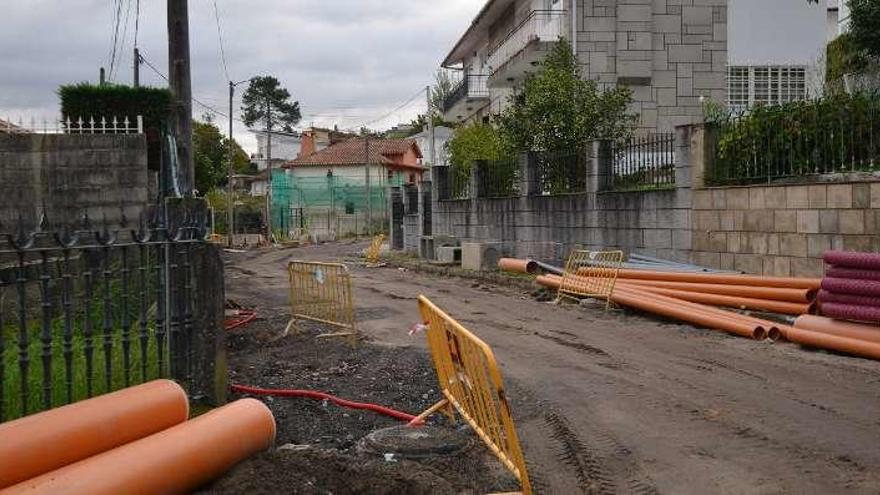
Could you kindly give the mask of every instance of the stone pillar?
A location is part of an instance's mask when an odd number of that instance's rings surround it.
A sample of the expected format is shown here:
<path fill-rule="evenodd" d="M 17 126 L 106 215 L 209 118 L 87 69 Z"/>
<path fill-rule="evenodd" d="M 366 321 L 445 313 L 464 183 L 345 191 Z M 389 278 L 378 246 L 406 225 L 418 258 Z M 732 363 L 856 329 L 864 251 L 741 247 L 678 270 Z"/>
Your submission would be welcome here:
<path fill-rule="evenodd" d="M 539 196 L 542 194 L 540 181 L 538 175 L 536 155 L 532 152 L 528 152 L 519 154 L 520 172 L 520 194 L 524 196 Z"/>
<path fill-rule="evenodd" d="M 225 317 L 225 300 L 223 263 L 217 246 L 209 243 L 196 244 L 192 249 L 193 289 L 193 306 L 194 334 L 192 344 L 193 374 L 192 389 L 189 394 L 195 402 L 216 406 L 224 405 L 227 401 L 228 375 L 224 321 Z"/>
<path fill-rule="evenodd" d="M 680 158 L 686 160 L 689 166 L 689 178 L 688 185 L 694 189 L 700 189 L 707 186 L 711 175 L 711 164 L 714 157 L 716 142 L 716 130 L 711 124 L 696 124 L 694 125 L 677 127 L 677 149 L 681 141 L 682 146 L 687 145 L 686 152 L 684 147 L 681 148 L 682 156 L 677 156 L 677 162 L 681 162 Z"/>
<path fill-rule="evenodd" d="M 434 189 L 434 197 L 438 200 L 445 200 L 449 199 L 450 188 L 449 175 L 449 166 L 434 166 L 432 169 L 432 182 Z"/>
<path fill-rule="evenodd" d="M 488 176 L 488 160 L 477 160 L 472 163 L 471 174 L 471 197 L 474 199 L 480 199 L 488 197 L 487 190 L 487 182 L 490 178 Z"/>

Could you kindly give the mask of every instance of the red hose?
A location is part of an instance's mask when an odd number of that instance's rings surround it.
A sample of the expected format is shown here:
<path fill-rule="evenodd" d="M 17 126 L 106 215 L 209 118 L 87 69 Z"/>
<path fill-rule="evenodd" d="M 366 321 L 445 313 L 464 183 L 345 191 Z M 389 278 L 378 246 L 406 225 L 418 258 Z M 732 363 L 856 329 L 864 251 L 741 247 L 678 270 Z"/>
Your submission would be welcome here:
<path fill-rule="evenodd" d="M 234 392 L 263 396 L 288 397 L 302 397 L 320 400 L 327 400 L 339 406 L 352 409 L 367 410 L 391 417 L 398 420 L 406 422 L 410 422 L 418 418 L 416 416 L 379 405 L 345 400 L 323 392 L 306 390 L 284 389 L 264 389 L 255 387 L 240 385 L 232 385 L 230 389 Z"/>
<path fill-rule="evenodd" d="M 247 310 L 239 310 L 239 313 L 234 318 L 230 318 L 225 320 L 225 329 L 230 330 L 244 326 L 252 322 L 256 319 L 257 315 L 255 311 Z"/>

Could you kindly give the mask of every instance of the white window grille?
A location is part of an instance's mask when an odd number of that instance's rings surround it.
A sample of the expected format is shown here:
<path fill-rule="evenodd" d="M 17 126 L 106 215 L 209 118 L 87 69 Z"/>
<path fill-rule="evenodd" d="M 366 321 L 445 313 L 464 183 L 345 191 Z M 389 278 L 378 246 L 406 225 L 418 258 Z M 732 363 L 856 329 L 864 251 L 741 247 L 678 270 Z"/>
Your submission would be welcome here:
<path fill-rule="evenodd" d="M 806 87 L 806 68 L 801 66 L 729 66 L 728 71 L 728 106 L 735 110 L 743 110 L 759 104 L 766 105 L 772 105 L 801 100 L 807 98 Z"/>

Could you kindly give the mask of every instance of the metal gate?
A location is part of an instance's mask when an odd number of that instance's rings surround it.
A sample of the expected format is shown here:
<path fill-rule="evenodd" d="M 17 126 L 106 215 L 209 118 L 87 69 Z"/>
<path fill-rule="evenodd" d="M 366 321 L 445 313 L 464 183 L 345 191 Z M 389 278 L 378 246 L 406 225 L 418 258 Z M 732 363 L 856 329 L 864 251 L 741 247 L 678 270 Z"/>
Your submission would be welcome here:
<path fill-rule="evenodd" d="M 192 384 L 195 356 L 193 341 L 199 312 L 196 282 L 197 250 L 206 244 L 208 213 L 204 202 L 184 200 L 155 211 L 149 222 L 146 218 L 133 227 L 123 218 L 120 226 L 112 228 L 106 224 L 97 226 L 85 215 L 77 225 L 53 226 L 45 216 L 31 229 L 20 223 L 11 231 L 0 230 L 0 422 L 9 420 L 162 377 L 172 377 L 187 387 Z"/>

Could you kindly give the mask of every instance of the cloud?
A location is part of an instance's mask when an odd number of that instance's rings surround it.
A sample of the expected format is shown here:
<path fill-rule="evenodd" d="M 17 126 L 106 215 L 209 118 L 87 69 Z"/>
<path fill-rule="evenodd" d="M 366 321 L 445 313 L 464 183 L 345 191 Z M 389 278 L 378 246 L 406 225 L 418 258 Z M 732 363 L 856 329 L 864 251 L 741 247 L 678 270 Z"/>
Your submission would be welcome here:
<path fill-rule="evenodd" d="M 239 80 L 266 73 L 278 77 L 302 106 L 305 124 L 352 126 L 385 115 L 432 81 L 433 72 L 483 4 L 476 0 L 217 0 L 230 79 Z M 121 83 L 131 83 L 136 0 L 121 0 L 121 17 L 129 21 L 115 32 L 115 0 L 5 0 L 0 18 L 0 116 L 50 118 L 58 113 L 57 86 L 68 83 L 97 79 L 100 66 L 109 69 L 114 35 L 119 39 L 112 79 Z M 227 77 L 222 66 L 212 0 L 189 0 L 193 93 L 202 102 L 225 114 L 228 110 Z M 137 41 L 146 59 L 162 72 L 167 73 L 166 1 L 142 0 Z M 424 106 L 424 97 L 372 125 L 381 128 L 412 119 Z M 166 82 L 147 67 L 141 67 L 142 84 L 164 86 Z M 241 124 L 236 124 L 235 134 L 250 149 L 256 143 Z M 194 104 L 194 115 L 200 116 L 206 109 Z"/>

